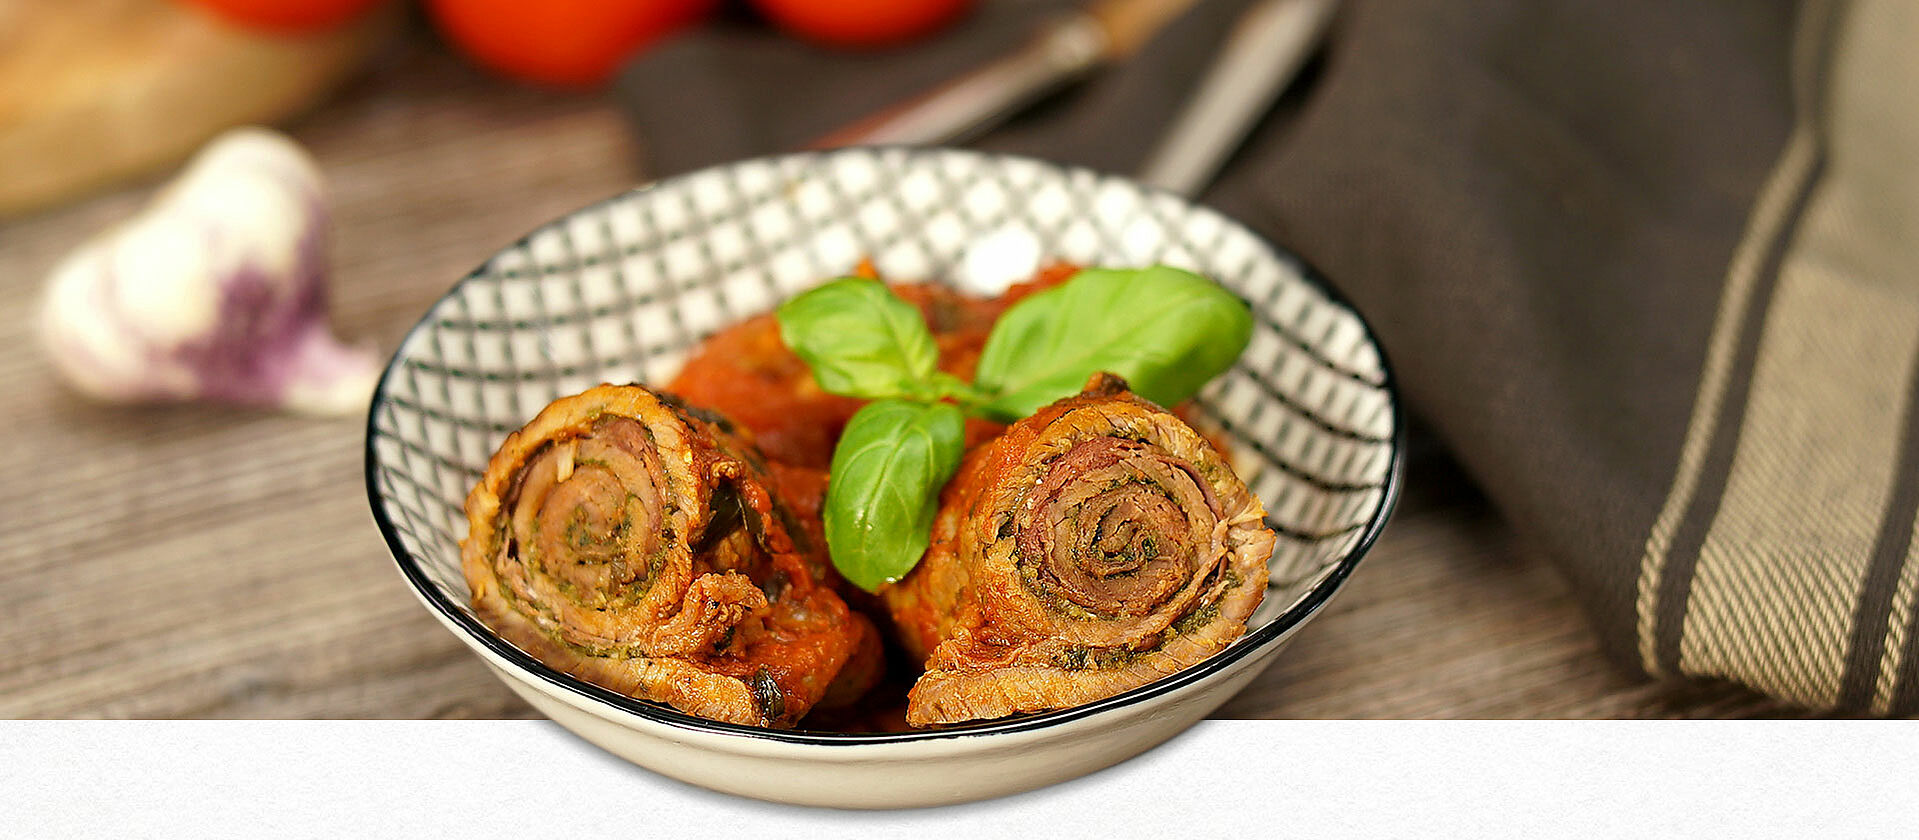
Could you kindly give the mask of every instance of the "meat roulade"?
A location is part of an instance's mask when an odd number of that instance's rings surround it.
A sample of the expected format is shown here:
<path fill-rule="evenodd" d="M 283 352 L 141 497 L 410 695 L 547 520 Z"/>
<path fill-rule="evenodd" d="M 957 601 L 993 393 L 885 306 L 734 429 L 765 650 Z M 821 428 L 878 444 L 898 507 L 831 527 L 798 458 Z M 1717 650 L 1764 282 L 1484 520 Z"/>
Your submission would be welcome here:
<path fill-rule="evenodd" d="M 1176 416 L 1130 393 L 1118 377 L 1093 376 L 1083 393 L 1052 404 L 971 452 L 945 490 L 927 555 L 901 582 L 882 591 L 909 653 L 926 661 L 926 672 L 911 690 L 906 720 L 917 727 L 1070 707 L 1126 691 L 1199 662 L 1239 638 L 1265 590 L 1275 535 L 1262 524 L 1264 510 L 1213 446 Z"/>
<path fill-rule="evenodd" d="M 707 718 L 749 725 L 789 727 L 819 703 L 851 700 L 876 681 L 881 658 L 877 632 L 828 587 L 823 539 L 779 500 L 767 467 L 747 437 L 723 418 L 637 386 L 603 385 L 553 403 L 504 442 L 466 502 L 470 533 L 462 545 L 464 569 L 478 617 L 509 641 L 549 665 L 606 688 Z"/>

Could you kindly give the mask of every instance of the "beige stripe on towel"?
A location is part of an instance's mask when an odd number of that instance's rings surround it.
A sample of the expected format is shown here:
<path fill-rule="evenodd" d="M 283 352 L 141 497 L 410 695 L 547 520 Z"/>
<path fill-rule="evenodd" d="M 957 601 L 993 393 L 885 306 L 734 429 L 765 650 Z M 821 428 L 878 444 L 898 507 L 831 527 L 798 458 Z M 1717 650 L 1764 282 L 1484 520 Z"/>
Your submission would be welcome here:
<path fill-rule="evenodd" d="M 1914 611 L 1919 608 L 1919 540 L 1915 540 L 1910 547 L 1899 576 L 1893 599 L 1893 606 L 1885 630 L 1887 640 L 1876 681 L 1871 707 L 1872 714 L 1889 715 L 1896 686 L 1896 677 L 1902 664 L 1902 657 L 1907 644 L 1907 629 L 1912 626 Z M 1919 521 L 1912 526 L 1919 529 Z"/>
<path fill-rule="evenodd" d="M 1819 37 L 1824 28 L 1807 22 L 1820 14 L 1805 7 L 1795 25 L 1790 68 L 1797 119 L 1778 163 L 1761 189 L 1742 238 L 1732 256 L 1723 293 L 1710 336 L 1698 394 L 1678 458 L 1678 467 L 1671 490 L 1649 533 L 1637 583 L 1636 603 L 1639 656 L 1646 672 L 1657 675 L 1663 670 L 1657 654 L 1658 640 L 1659 593 L 1673 537 L 1692 506 L 1707 452 L 1711 447 L 1754 291 L 1772 245 L 1786 232 L 1798 196 L 1816 169 L 1818 146 L 1811 104 L 1822 53 Z"/>
<path fill-rule="evenodd" d="M 1855 610 L 1891 489 L 1906 422 L 1907 392 L 1919 354 L 1919 238 L 1919 166 L 1915 166 L 1914 96 L 1919 86 L 1911 45 L 1919 42 L 1919 6 L 1903 0 L 1861 0 L 1841 20 L 1826 112 L 1828 169 L 1812 195 L 1797 238 L 1787 250 L 1761 336 L 1746 410 L 1724 495 L 1700 553 L 1681 636 L 1681 670 L 1693 675 L 1731 677 L 1778 696 L 1819 708 L 1837 701 Z M 1910 592 L 1893 610 L 1893 624 L 1912 611 Z"/>
<path fill-rule="evenodd" d="M 1840 66 L 1834 96 L 1842 119 L 1833 127 L 1848 150 L 1871 175 L 1860 182 L 1850 213 L 1861 229 L 1854 235 L 1860 250 L 1852 256 L 1862 275 L 1894 287 L 1907 307 L 1919 307 L 1919 48 L 1919 4 L 1901 0 L 1868 0 L 1857 5 L 1848 62 L 1857 61 L 1856 66 Z M 1888 714 L 1898 673 L 1919 598 L 1919 542 L 1911 543 L 1899 574 L 1888 620 L 1883 631 L 1887 640 L 1877 674 L 1872 709 L 1877 714 Z"/>

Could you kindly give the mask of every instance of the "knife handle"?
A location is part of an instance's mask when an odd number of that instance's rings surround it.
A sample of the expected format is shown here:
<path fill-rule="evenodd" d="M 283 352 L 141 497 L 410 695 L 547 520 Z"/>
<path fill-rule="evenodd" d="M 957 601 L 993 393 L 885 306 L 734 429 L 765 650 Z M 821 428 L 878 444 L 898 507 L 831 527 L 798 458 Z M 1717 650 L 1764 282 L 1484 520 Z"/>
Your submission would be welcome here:
<path fill-rule="evenodd" d="M 1023 47 L 899 105 L 832 132 L 808 145 L 813 150 L 855 145 L 946 144 L 961 142 L 1082 76 L 1100 64 L 1107 47 L 1105 31 L 1092 16 L 1083 13 L 1065 16 L 1046 25 Z"/>

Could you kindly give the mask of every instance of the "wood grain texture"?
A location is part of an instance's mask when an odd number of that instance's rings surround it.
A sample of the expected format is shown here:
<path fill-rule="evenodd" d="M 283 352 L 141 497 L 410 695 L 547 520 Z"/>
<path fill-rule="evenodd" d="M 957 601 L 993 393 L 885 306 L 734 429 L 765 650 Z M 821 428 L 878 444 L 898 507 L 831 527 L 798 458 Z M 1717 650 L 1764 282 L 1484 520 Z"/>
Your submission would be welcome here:
<path fill-rule="evenodd" d="M 413 600 L 374 529 L 362 490 L 360 419 L 318 420 L 206 407 L 118 408 L 83 403 L 55 382 L 31 333 L 40 284 L 53 261 L 91 232 L 134 211 L 150 184 L 0 227 L 0 458 L 16 476 L 0 485 L 0 717 L 524 717 L 534 715 Z M 1519 549 L 1443 458 L 1419 457 L 1402 512 L 1344 591 L 1260 680 L 1220 711 L 1226 717 L 1542 717 L 1753 716 L 1790 712 L 1730 686 L 1662 686 L 1635 681 L 1606 663 L 1562 579 Z M 406 51 L 288 130 L 313 150 L 330 182 L 334 204 L 335 320 L 341 335 L 390 350 L 428 304 L 483 257 L 544 220 L 636 184 L 638 148 L 617 108 L 605 100 L 519 88 L 487 79 L 429 46 Z"/>

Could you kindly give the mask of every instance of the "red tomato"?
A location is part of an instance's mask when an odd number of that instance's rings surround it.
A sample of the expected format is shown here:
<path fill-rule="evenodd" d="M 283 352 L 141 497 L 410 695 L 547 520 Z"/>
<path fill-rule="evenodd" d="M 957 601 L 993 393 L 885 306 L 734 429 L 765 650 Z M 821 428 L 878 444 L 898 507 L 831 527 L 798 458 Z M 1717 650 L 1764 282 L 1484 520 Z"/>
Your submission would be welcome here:
<path fill-rule="evenodd" d="M 382 0 L 185 0 L 185 2 L 210 10 L 223 19 L 244 27 L 280 32 L 303 32 L 336 27 L 361 15 Z"/>
<path fill-rule="evenodd" d="M 441 32 L 474 59 L 502 73 L 525 80 L 563 86 L 592 86 L 606 82 L 625 59 L 661 36 L 702 19 L 713 10 L 719 0 L 427 0 Z"/>
<path fill-rule="evenodd" d="M 850 47 L 872 47 L 896 44 L 925 35 L 956 19 L 972 5 L 972 0 L 753 0 L 754 5 L 769 19 L 794 34 L 829 46 Z"/>

